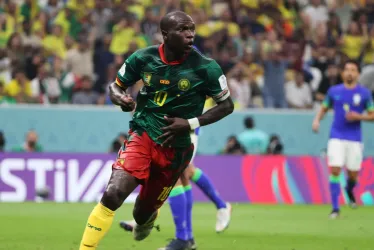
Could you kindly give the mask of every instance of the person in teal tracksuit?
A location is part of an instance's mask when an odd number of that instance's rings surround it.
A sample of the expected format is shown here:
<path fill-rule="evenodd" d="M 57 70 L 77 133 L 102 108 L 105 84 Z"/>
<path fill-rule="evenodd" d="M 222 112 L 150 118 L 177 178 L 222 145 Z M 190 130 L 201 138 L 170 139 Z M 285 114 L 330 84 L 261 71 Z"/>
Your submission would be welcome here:
<path fill-rule="evenodd" d="M 252 117 L 249 117 L 245 118 L 244 123 L 246 130 L 239 134 L 238 136 L 238 140 L 241 145 L 245 148 L 247 154 L 266 154 L 269 143 L 269 135 L 263 131 L 259 129 L 256 128 L 255 125 L 254 121 Z"/>

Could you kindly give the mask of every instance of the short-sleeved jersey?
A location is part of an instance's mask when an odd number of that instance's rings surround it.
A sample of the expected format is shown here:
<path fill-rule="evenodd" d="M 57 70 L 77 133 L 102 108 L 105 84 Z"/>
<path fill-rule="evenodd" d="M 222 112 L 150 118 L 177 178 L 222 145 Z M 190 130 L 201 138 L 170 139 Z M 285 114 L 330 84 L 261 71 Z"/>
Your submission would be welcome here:
<path fill-rule="evenodd" d="M 167 62 L 163 50 L 163 45 L 159 46 L 153 46 L 137 51 L 128 58 L 118 72 L 116 82 L 121 87 L 125 88 L 130 86 L 139 80 L 142 80 L 144 84 L 137 97 L 137 104 L 132 123 L 144 129 L 155 142 L 160 144 L 163 142 L 156 139 L 162 134 L 161 128 L 168 125 L 163 116 L 189 119 L 200 116 L 203 111 L 206 96 L 210 96 L 217 102 L 221 102 L 228 98 L 230 94 L 228 88 L 226 79 L 219 65 L 212 59 L 206 57 L 199 52 L 194 48 L 183 61 Z M 179 136 L 172 145 L 174 147 L 184 147 L 190 145 L 191 141 L 189 131 Z"/>
<path fill-rule="evenodd" d="M 339 139 L 353 141 L 362 141 L 361 122 L 359 121 L 351 122 L 346 120 L 346 113 L 351 111 L 359 113 L 363 113 L 366 111 L 373 111 L 374 107 L 372 97 L 370 91 L 366 88 L 358 84 L 355 88 L 350 89 L 345 87 L 343 83 L 332 87 L 328 91 L 326 97 L 322 105 L 327 108 L 332 108 L 334 112 L 334 117 L 330 133 L 330 138 L 334 138 Z"/>

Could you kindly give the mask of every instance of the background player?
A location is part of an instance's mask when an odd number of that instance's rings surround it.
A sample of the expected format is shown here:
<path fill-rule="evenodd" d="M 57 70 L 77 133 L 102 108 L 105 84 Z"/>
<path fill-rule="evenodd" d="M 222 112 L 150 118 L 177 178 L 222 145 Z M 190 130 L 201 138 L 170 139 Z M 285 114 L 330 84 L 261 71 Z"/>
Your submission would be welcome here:
<path fill-rule="evenodd" d="M 224 202 L 220 197 L 218 193 L 209 179 L 202 171 L 194 166 L 193 160 L 197 150 L 199 129 L 199 128 L 191 132 L 191 141 L 194 145 L 194 153 L 190 164 L 184 172 L 180 182 L 174 187 L 169 196 L 169 202 L 176 228 L 176 237 L 164 248 L 159 249 L 164 250 L 184 249 L 186 245 L 190 242 L 191 248 L 193 250 L 197 249 L 197 247 L 194 240 L 192 226 L 192 208 L 193 204 L 192 189 L 190 184 L 190 180 L 196 183 L 203 191 L 215 204 L 218 210 L 217 212 L 216 231 L 219 233 L 224 231 L 229 225 L 231 218 L 231 204 Z M 136 221 L 120 221 L 120 226 L 127 231 L 132 231 Z"/>
<path fill-rule="evenodd" d="M 201 189 L 204 193 L 215 205 L 217 209 L 217 217 L 215 229 L 217 233 L 220 233 L 227 229 L 231 219 L 231 210 L 232 208 L 230 203 L 224 201 L 220 196 L 218 192 L 209 178 L 201 169 L 195 167 L 193 160 L 196 154 L 198 146 L 198 141 L 199 129 L 196 129 L 191 135 L 191 140 L 195 147 L 193 157 L 190 164 L 184 172 L 184 178 L 193 182 Z M 187 189 L 191 189 L 190 185 Z"/>
<path fill-rule="evenodd" d="M 110 96 L 113 103 L 120 106 L 123 111 L 132 111 L 136 104 L 125 92 L 127 88 L 142 78 L 145 85 L 139 93 L 135 112 L 130 125 L 129 138 L 120 151 L 117 160 L 113 165 L 113 170 L 107 187 L 100 202 L 93 210 L 89 216 L 79 250 L 96 249 L 100 241 L 111 226 L 115 212 L 138 185 L 142 183 L 142 188 L 134 206 L 133 214 L 136 224 L 133 231 L 135 240 L 143 240 L 148 236 L 153 228 L 159 209 L 168 197 L 170 192 L 181 174 L 188 165 L 193 153 L 193 147 L 189 133 L 196 128 L 216 122 L 233 112 L 234 106 L 227 85 L 226 79 L 217 63 L 213 60 L 206 58 L 192 48 L 195 32 L 195 25 L 191 17 L 183 12 L 177 11 L 168 14 L 162 18 L 160 26 L 165 44 L 158 46 L 152 46 L 136 52 L 129 57 L 118 72 L 116 82 L 110 85 Z M 206 96 L 211 96 L 218 103 L 215 107 L 202 114 Z"/>
<path fill-rule="evenodd" d="M 363 157 L 363 151 L 361 125 L 361 121 L 370 121 L 374 120 L 374 108 L 371 94 L 368 89 L 358 84 L 358 80 L 360 71 L 359 65 L 354 61 L 348 61 L 344 64 L 343 77 L 344 81 L 343 84 L 333 86 L 329 89 L 322 107 L 315 118 L 312 127 L 315 132 L 319 131 L 320 122 L 331 107 L 334 111 L 334 117 L 331 129 L 327 152 L 328 160 L 328 164 L 331 170 L 330 179 L 330 187 L 332 206 L 332 211 L 329 218 L 334 218 L 338 217 L 340 212 L 339 205 L 340 186 L 339 179 L 341 169 L 344 165 L 348 171 L 348 177 L 346 189 L 351 204 L 355 206 L 355 198 L 353 193 L 353 189 L 356 184 Z M 368 114 L 363 114 L 366 110 Z"/>

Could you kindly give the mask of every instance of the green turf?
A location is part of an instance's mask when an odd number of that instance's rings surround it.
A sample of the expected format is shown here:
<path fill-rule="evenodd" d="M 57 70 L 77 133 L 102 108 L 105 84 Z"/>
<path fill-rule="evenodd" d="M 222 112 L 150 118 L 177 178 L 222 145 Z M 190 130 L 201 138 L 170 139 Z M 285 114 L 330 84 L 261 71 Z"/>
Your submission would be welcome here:
<path fill-rule="evenodd" d="M 214 232 L 215 218 L 215 208 L 209 204 L 196 204 L 193 211 L 194 215 L 193 220 L 196 240 L 200 250 L 212 250 L 216 249 L 233 250 L 365 250 L 374 249 L 374 207 L 364 207 L 354 210 L 344 207 L 342 217 L 334 221 L 326 219 L 330 210 L 329 206 L 264 206 L 244 204 L 233 205 L 233 216 L 230 228 L 224 233 L 219 235 Z M 77 250 L 85 224 L 87 218 L 94 204 L 65 204 L 43 203 L 28 203 L 16 204 L 0 203 L 0 249 L 15 250 Z M 159 247 L 164 246 L 168 239 L 173 237 L 173 225 L 168 205 L 164 207 L 157 222 L 161 225 L 161 232 L 154 231 L 144 242 L 135 243 L 130 234 L 121 230 L 118 225 L 119 220 L 131 218 L 131 205 L 125 205 L 117 212 L 113 226 L 105 238 L 101 243 L 98 249 L 116 250 L 155 250 Z"/>

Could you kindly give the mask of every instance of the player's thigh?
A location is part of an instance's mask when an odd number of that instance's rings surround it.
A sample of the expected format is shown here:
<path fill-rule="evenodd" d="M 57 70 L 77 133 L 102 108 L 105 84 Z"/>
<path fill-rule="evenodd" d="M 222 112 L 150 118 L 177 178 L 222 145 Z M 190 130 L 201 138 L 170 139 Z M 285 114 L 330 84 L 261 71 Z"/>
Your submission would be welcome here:
<path fill-rule="evenodd" d="M 167 165 L 161 166 L 158 164 L 154 164 L 156 160 L 151 166 L 149 178 L 148 178 L 143 185 L 139 194 L 139 198 L 137 201 L 137 206 L 139 210 L 156 210 L 161 207 L 168 197 L 172 189 L 175 185 L 182 174 L 190 162 L 192 156 L 193 150 L 193 144 L 192 146 L 182 150 L 177 150 L 171 154 L 166 154 L 170 157 L 168 160 Z M 158 159 L 159 161 L 157 163 L 163 162 L 163 159 Z M 162 150 L 175 150 L 173 149 L 159 149 Z M 163 153 L 159 155 L 162 157 Z"/>
<path fill-rule="evenodd" d="M 113 169 L 117 169 L 124 170 L 139 180 L 143 180 L 148 178 L 150 171 L 150 166 L 152 157 L 152 153 L 153 141 L 149 137 L 146 132 L 138 133 L 133 131 L 129 131 L 129 140 L 125 141 L 123 147 L 119 150 L 118 155 L 116 161 L 113 165 Z"/>
<path fill-rule="evenodd" d="M 192 163 L 195 157 L 197 152 L 198 142 L 198 135 L 195 134 L 195 132 L 192 132 L 190 135 L 191 138 L 191 142 L 194 146 L 193 154 L 192 156 L 191 161 Z"/>
<path fill-rule="evenodd" d="M 345 153 L 346 155 L 345 148 L 345 143 L 343 140 L 335 139 L 330 139 L 328 142 L 327 150 L 328 166 L 331 167 L 337 167 L 342 168 L 345 164 L 346 158 Z"/>
<path fill-rule="evenodd" d="M 161 207 L 168 197 L 171 191 L 178 180 L 178 176 L 173 176 L 173 172 L 171 170 L 167 171 L 163 171 L 153 170 L 158 167 L 151 166 L 151 173 L 149 177 L 142 186 L 136 202 L 136 210 L 140 213 L 147 213 L 155 211 Z"/>
<path fill-rule="evenodd" d="M 347 153 L 347 157 L 346 168 L 350 171 L 358 172 L 361 168 L 363 157 L 363 147 L 362 143 L 358 142 L 348 141 L 346 143 Z"/>
<path fill-rule="evenodd" d="M 183 174 L 183 178 L 189 179 L 192 178 L 193 175 L 195 170 L 195 167 L 193 163 L 195 157 L 197 152 L 198 142 L 198 135 L 194 132 L 193 131 L 190 135 L 191 139 L 191 143 L 193 144 L 194 148 L 193 153 L 191 158 L 190 163 L 186 169 L 185 170 Z"/>

